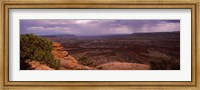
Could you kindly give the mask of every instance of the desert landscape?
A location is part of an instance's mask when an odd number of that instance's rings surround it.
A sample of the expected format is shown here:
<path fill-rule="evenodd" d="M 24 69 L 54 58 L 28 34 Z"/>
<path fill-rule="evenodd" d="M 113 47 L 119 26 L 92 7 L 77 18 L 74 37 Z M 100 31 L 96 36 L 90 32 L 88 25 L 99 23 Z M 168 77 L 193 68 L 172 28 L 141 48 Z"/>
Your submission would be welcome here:
<path fill-rule="evenodd" d="M 46 64 L 40 60 L 32 60 L 26 57 L 21 60 L 20 64 L 21 70 L 61 70 L 180 70 L 180 31 L 163 31 L 161 32 L 147 32 L 127 33 L 123 33 L 99 35 L 87 35 L 65 34 L 48 35 L 20 34 L 25 36 L 37 38 L 37 37 L 42 38 L 53 43 L 48 45 L 53 47 L 49 52 L 51 54 L 50 56 L 55 58 L 55 61 L 50 62 L 57 62 L 53 66 L 57 68 L 51 68 L 52 63 Z M 25 42 L 25 39 L 20 40 L 20 47 L 24 47 L 21 45 L 28 45 L 23 43 Z M 33 39 L 29 38 L 28 42 Z M 34 45 L 38 46 L 39 42 Z M 40 42 L 45 42 L 44 40 Z M 39 48 L 41 47 L 36 47 Z M 39 56 L 42 57 L 44 56 Z"/>

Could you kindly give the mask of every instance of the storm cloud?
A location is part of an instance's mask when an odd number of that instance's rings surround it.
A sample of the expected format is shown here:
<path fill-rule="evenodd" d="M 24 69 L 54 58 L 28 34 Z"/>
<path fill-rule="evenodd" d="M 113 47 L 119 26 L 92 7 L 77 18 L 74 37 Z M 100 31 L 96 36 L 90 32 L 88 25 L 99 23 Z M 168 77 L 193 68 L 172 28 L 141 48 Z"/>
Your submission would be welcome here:
<path fill-rule="evenodd" d="M 153 32 L 165 32 L 180 31 L 180 20 L 129 20 L 102 20 L 66 20 L 68 19 L 62 20 L 47 20 L 24 19 L 20 20 L 20 33 L 23 34 L 31 33 L 39 35 L 54 35 L 67 34 L 71 34 L 83 36 L 103 35 L 107 35 L 124 34 L 140 33 Z"/>

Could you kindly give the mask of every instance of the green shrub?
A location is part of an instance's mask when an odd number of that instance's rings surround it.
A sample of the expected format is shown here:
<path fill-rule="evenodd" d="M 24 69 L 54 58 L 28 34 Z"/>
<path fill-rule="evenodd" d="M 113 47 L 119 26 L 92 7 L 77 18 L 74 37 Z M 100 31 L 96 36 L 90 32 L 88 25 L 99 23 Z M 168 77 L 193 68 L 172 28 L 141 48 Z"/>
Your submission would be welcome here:
<path fill-rule="evenodd" d="M 180 70 L 180 61 L 178 59 L 167 57 L 160 57 L 158 58 L 154 59 L 156 60 L 152 60 L 149 62 L 152 70 Z"/>
<path fill-rule="evenodd" d="M 79 58 L 78 61 L 79 63 L 85 66 L 88 66 L 89 65 L 89 61 L 88 57 L 84 56 L 83 56 Z"/>
<path fill-rule="evenodd" d="M 23 34 L 25 35 L 20 35 L 20 60 L 24 61 L 28 59 L 32 60 L 36 60 L 40 62 L 41 63 L 45 64 L 52 68 L 57 69 L 59 66 L 59 60 L 56 60 L 52 54 L 51 53 L 51 52 L 53 48 L 53 43 L 51 41 L 41 37 L 37 36 L 33 34 Z"/>

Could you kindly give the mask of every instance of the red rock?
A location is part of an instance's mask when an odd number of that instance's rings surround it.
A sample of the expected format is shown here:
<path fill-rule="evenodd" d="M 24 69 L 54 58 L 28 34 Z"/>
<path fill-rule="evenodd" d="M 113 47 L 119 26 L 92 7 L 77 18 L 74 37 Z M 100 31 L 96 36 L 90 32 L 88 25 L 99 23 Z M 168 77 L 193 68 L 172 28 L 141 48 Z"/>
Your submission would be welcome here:
<path fill-rule="evenodd" d="M 97 69 L 108 70 L 149 70 L 150 68 L 150 66 L 149 65 L 134 63 L 120 62 L 109 62 L 111 63 L 107 63 L 96 66 Z"/>
<path fill-rule="evenodd" d="M 30 69 L 35 70 L 55 70 L 51 68 L 46 65 L 39 63 L 41 62 L 35 61 L 27 61 L 26 64 L 27 62 L 30 66 Z"/>
<path fill-rule="evenodd" d="M 50 52 L 57 58 L 63 58 L 67 56 L 68 54 L 68 52 L 66 51 L 56 51 L 54 50 Z"/>
<path fill-rule="evenodd" d="M 58 47 L 62 45 L 60 43 L 54 42 L 53 45 L 53 47 Z"/>
<path fill-rule="evenodd" d="M 68 69 L 62 66 L 61 66 L 57 69 L 60 70 L 71 70 L 69 69 Z"/>
<path fill-rule="evenodd" d="M 54 47 L 53 51 L 54 50 L 57 51 L 61 51 L 65 48 L 61 46 L 59 47 Z"/>
<path fill-rule="evenodd" d="M 61 58 L 60 62 L 60 66 L 61 66 L 67 69 L 76 69 L 76 68 L 78 64 L 79 63 L 73 63 L 72 61 L 68 60 L 62 60 Z"/>
<path fill-rule="evenodd" d="M 74 63 L 78 63 L 78 61 L 73 57 L 69 55 L 68 56 L 63 58 L 64 60 L 68 60 Z"/>

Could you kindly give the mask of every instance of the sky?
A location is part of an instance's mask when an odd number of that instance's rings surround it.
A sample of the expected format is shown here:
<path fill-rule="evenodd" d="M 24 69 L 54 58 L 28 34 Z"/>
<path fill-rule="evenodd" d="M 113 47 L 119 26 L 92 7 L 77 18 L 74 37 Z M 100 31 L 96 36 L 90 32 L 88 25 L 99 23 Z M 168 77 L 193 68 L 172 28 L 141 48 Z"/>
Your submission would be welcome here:
<path fill-rule="evenodd" d="M 158 32 L 167 32 L 180 31 L 180 20 L 129 20 L 102 20 L 104 19 L 98 20 L 71 20 L 63 19 L 58 20 L 54 19 L 49 20 L 29 19 L 24 19 L 20 20 L 20 34 L 24 34 L 31 33 L 38 35 L 56 35 L 67 34 L 71 34 L 79 36 L 87 36 L 106 35 L 126 34 L 139 33 Z"/>

